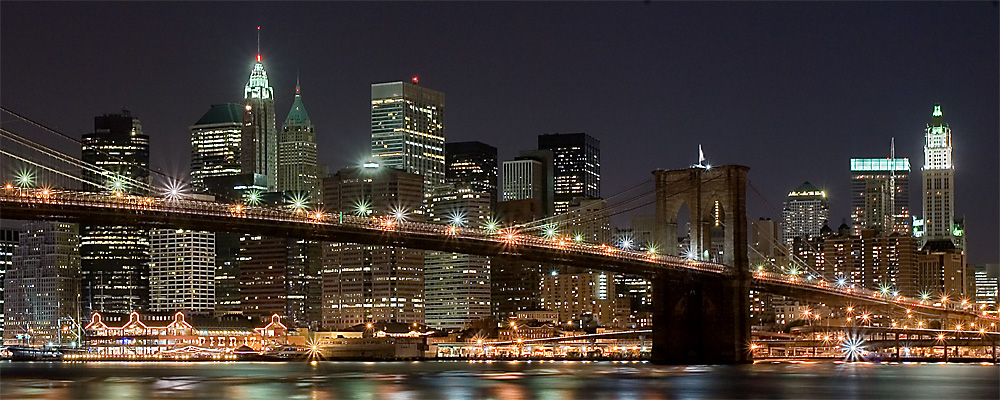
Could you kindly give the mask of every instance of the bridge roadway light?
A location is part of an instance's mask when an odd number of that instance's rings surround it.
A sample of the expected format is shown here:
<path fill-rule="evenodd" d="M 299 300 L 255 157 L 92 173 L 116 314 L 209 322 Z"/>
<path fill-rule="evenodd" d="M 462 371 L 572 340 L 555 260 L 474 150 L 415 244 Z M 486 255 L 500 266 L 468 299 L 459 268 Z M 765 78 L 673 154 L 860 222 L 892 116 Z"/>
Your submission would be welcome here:
<path fill-rule="evenodd" d="M 16 176 L 16 180 L 18 187 L 25 188 L 33 185 L 34 181 L 34 175 L 31 171 L 26 170 L 19 172 Z"/>
<path fill-rule="evenodd" d="M 485 230 L 489 233 L 494 233 L 498 231 L 499 229 L 499 222 L 491 218 L 487 222 L 485 226 Z"/>

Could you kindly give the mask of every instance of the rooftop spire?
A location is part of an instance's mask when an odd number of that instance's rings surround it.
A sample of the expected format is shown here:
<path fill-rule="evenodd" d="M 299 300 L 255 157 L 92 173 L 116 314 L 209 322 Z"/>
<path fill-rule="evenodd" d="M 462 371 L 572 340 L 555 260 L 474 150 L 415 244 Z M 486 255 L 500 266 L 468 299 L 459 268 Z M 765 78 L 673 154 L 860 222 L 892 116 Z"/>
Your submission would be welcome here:
<path fill-rule="evenodd" d="M 943 113 L 941 109 L 941 104 L 934 104 L 932 114 L 931 126 L 938 126 L 943 125 Z"/>
<path fill-rule="evenodd" d="M 297 74 L 295 95 L 292 106 L 286 118 L 284 125 L 287 126 L 304 126 L 311 125 L 308 115 L 302 102 L 301 94 L 298 75 Z"/>
<path fill-rule="evenodd" d="M 260 32 L 261 26 L 257 26 L 257 62 L 259 63 L 261 62 L 260 45 Z"/>

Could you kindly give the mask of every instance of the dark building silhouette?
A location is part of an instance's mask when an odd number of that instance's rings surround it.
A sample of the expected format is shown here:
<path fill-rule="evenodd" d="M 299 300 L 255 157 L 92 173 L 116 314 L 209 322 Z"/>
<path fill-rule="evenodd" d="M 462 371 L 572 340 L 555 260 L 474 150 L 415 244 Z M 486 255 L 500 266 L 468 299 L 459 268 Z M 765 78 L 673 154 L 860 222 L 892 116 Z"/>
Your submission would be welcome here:
<path fill-rule="evenodd" d="M 490 210 L 496 210 L 497 198 L 498 164 L 497 149 L 490 145 L 476 141 L 469 142 L 452 142 L 446 143 L 445 155 L 446 163 L 446 183 L 453 184 L 459 189 L 468 189 L 475 192 L 481 192 L 490 194 Z"/>
<path fill-rule="evenodd" d="M 124 225 L 87 225 L 80 228 L 80 244 L 83 308 L 86 315 L 92 312 L 128 312 L 147 309 L 149 300 L 149 282 L 150 238 L 148 230 Z M 96 168 L 83 173 L 85 180 L 94 183 L 84 189 L 113 195 L 117 192 L 141 195 L 149 194 L 149 137 L 143 133 L 140 121 L 126 110 L 119 114 L 111 114 L 94 117 L 94 132 L 83 135 L 81 160 Z"/>

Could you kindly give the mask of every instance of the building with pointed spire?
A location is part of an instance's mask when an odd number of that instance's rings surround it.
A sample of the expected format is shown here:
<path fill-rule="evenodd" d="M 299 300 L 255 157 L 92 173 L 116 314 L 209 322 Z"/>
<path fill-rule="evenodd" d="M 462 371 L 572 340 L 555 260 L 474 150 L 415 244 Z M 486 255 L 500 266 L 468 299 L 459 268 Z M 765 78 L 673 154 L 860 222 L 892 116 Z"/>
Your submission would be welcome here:
<path fill-rule="evenodd" d="M 241 136 L 241 173 L 246 174 L 255 173 L 265 176 L 268 190 L 272 191 L 277 188 L 278 174 L 278 136 L 276 128 L 273 94 L 273 89 L 269 84 L 267 74 L 258 51 L 257 58 L 245 87 L 243 126 Z"/>
<path fill-rule="evenodd" d="M 829 220 L 829 206 L 825 191 L 817 188 L 808 182 L 804 183 L 789 193 L 783 209 L 783 232 L 782 237 L 786 246 L 790 246 L 796 236 L 806 240 L 819 237 L 823 226 Z"/>
<path fill-rule="evenodd" d="M 317 162 L 317 151 L 316 138 L 314 126 L 307 113 L 302 101 L 300 86 L 297 79 L 294 101 L 283 125 L 279 141 L 277 191 L 292 192 L 294 196 L 308 196 L 308 203 L 316 203 L 321 201 L 321 186 L 318 181 L 319 170 Z"/>
<path fill-rule="evenodd" d="M 956 241 L 953 232 L 953 226 L 955 222 L 954 200 L 954 166 L 952 162 L 952 152 L 951 131 L 949 126 L 943 122 L 943 113 L 940 104 L 934 104 L 931 120 L 925 129 L 924 163 L 922 170 L 923 184 L 923 203 L 924 243 L 939 242 L 951 242 L 953 248 Z"/>

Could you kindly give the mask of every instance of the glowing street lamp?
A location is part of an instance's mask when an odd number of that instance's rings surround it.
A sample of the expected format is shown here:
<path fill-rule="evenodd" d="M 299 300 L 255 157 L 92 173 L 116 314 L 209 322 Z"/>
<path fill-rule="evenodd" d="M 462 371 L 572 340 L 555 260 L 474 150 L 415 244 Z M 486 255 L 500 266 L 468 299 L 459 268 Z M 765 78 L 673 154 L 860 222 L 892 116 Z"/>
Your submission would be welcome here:
<path fill-rule="evenodd" d="M 24 188 L 34 185 L 34 174 L 29 171 L 25 170 L 18 173 L 16 177 L 17 186 Z"/>
<path fill-rule="evenodd" d="M 254 206 L 260 205 L 262 201 L 262 196 L 261 191 L 255 189 L 247 192 L 246 197 L 247 203 Z"/>
<path fill-rule="evenodd" d="M 487 222 L 485 226 L 485 230 L 489 233 L 491 234 L 497 232 L 499 229 L 499 224 L 497 220 L 490 218 Z"/>
<path fill-rule="evenodd" d="M 550 239 L 554 237 L 558 234 L 556 227 L 552 225 L 549 225 L 544 228 L 543 232 L 543 236 L 548 239 Z"/>

